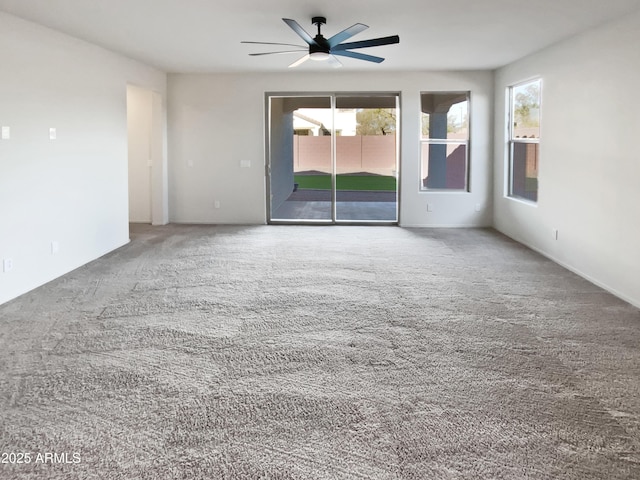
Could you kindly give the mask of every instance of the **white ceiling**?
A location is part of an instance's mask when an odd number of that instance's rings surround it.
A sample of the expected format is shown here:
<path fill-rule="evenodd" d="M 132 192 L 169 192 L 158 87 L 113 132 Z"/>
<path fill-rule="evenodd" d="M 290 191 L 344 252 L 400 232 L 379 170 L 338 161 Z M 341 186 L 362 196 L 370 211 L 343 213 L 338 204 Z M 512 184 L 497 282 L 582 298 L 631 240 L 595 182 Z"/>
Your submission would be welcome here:
<path fill-rule="evenodd" d="M 326 0 L 319 2 L 290 0 L 0 0 L 0 10 L 89 41 L 170 72 L 284 71 L 297 58 L 297 54 L 250 57 L 247 53 L 272 50 L 268 47 L 240 44 L 242 40 L 290 43 L 299 43 L 299 38 L 281 19 L 285 17 L 295 19 L 310 33 L 315 34 L 315 28 L 310 22 L 313 15 L 328 17 L 322 33 L 328 37 L 357 22 L 368 24 L 370 28 L 349 41 L 399 34 L 401 44 L 364 49 L 360 52 L 386 57 L 385 63 L 377 64 L 341 57 L 345 70 L 398 70 L 491 69 L 501 66 L 589 28 L 640 9 L 640 0 Z M 306 62 L 300 69 L 330 68 L 319 62 Z"/>

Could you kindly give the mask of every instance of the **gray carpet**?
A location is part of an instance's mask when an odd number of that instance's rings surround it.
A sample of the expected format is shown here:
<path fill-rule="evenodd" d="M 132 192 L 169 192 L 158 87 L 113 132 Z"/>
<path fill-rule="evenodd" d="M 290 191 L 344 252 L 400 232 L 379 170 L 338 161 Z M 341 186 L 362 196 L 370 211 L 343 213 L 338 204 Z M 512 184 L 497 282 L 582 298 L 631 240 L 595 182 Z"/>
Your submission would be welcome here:
<path fill-rule="evenodd" d="M 640 311 L 492 230 L 430 230 L 377 227 L 258 226 L 254 227 L 134 226 L 130 245 L 0 307 L 0 397 L 2 458 L 1 479 L 640 479 Z M 30 463 L 19 463 L 10 453 L 29 453 Z"/>

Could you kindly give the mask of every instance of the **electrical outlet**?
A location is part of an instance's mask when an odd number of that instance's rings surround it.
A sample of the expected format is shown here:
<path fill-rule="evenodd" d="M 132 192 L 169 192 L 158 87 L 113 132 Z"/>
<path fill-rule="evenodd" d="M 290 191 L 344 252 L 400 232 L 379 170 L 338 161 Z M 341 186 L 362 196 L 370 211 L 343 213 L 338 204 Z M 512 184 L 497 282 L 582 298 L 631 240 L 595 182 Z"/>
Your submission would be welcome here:
<path fill-rule="evenodd" d="M 4 259 L 3 262 L 3 272 L 7 273 L 13 269 L 13 260 L 11 259 Z"/>
<path fill-rule="evenodd" d="M 219 209 L 220 207 L 220 202 L 219 200 L 215 200 L 214 203 L 214 208 Z"/>
<path fill-rule="evenodd" d="M 2 140 L 9 140 L 10 138 L 10 127 L 8 126 L 2 126 L 1 129 L 1 136 Z"/>
<path fill-rule="evenodd" d="M 479 203 L 478 202 L 475 206 L 475 210 L 476 212 L 480 212 L 481 210 L 481 204 Z"/>

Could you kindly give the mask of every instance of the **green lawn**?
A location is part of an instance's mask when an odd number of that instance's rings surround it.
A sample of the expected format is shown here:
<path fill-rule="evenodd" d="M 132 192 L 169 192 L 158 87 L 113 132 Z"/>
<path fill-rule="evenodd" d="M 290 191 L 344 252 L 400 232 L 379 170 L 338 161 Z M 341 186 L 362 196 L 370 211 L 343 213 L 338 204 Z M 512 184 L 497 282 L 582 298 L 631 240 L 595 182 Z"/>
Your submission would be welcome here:
<path fill-rule="evenodd" d="M 530 192 L 536 192 L 538 189 L 538 181 L 537 177 L 533 178 L 529 177 L 525 177 L 525 191 Z"/>
<path fill-rule="evenodd" d="M 341 175 L 337 175 L 337 190 L 360 190 L 383 191 L 396 191 L 396 178 L 392 176 L 366 175 L 352 175 L 345 174 Z M 331 175 L 295 175 L 294 180 L 300 189 L 310 189 L 331 190 Z"/>

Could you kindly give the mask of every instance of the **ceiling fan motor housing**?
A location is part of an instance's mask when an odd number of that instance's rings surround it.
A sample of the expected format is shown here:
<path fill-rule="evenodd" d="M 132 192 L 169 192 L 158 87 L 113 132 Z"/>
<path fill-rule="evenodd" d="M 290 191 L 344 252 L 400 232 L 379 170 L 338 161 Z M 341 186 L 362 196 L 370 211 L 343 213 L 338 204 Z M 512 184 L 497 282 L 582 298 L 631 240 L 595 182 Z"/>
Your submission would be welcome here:
<path fill-rule="evenodd" d="M 330 53 L 330 47 L 326 39 L 320 36 L 316 36 L 315 39 L 316 45 L 309 45 L 309 54 L 323 53 L 328 54 Z"/>

